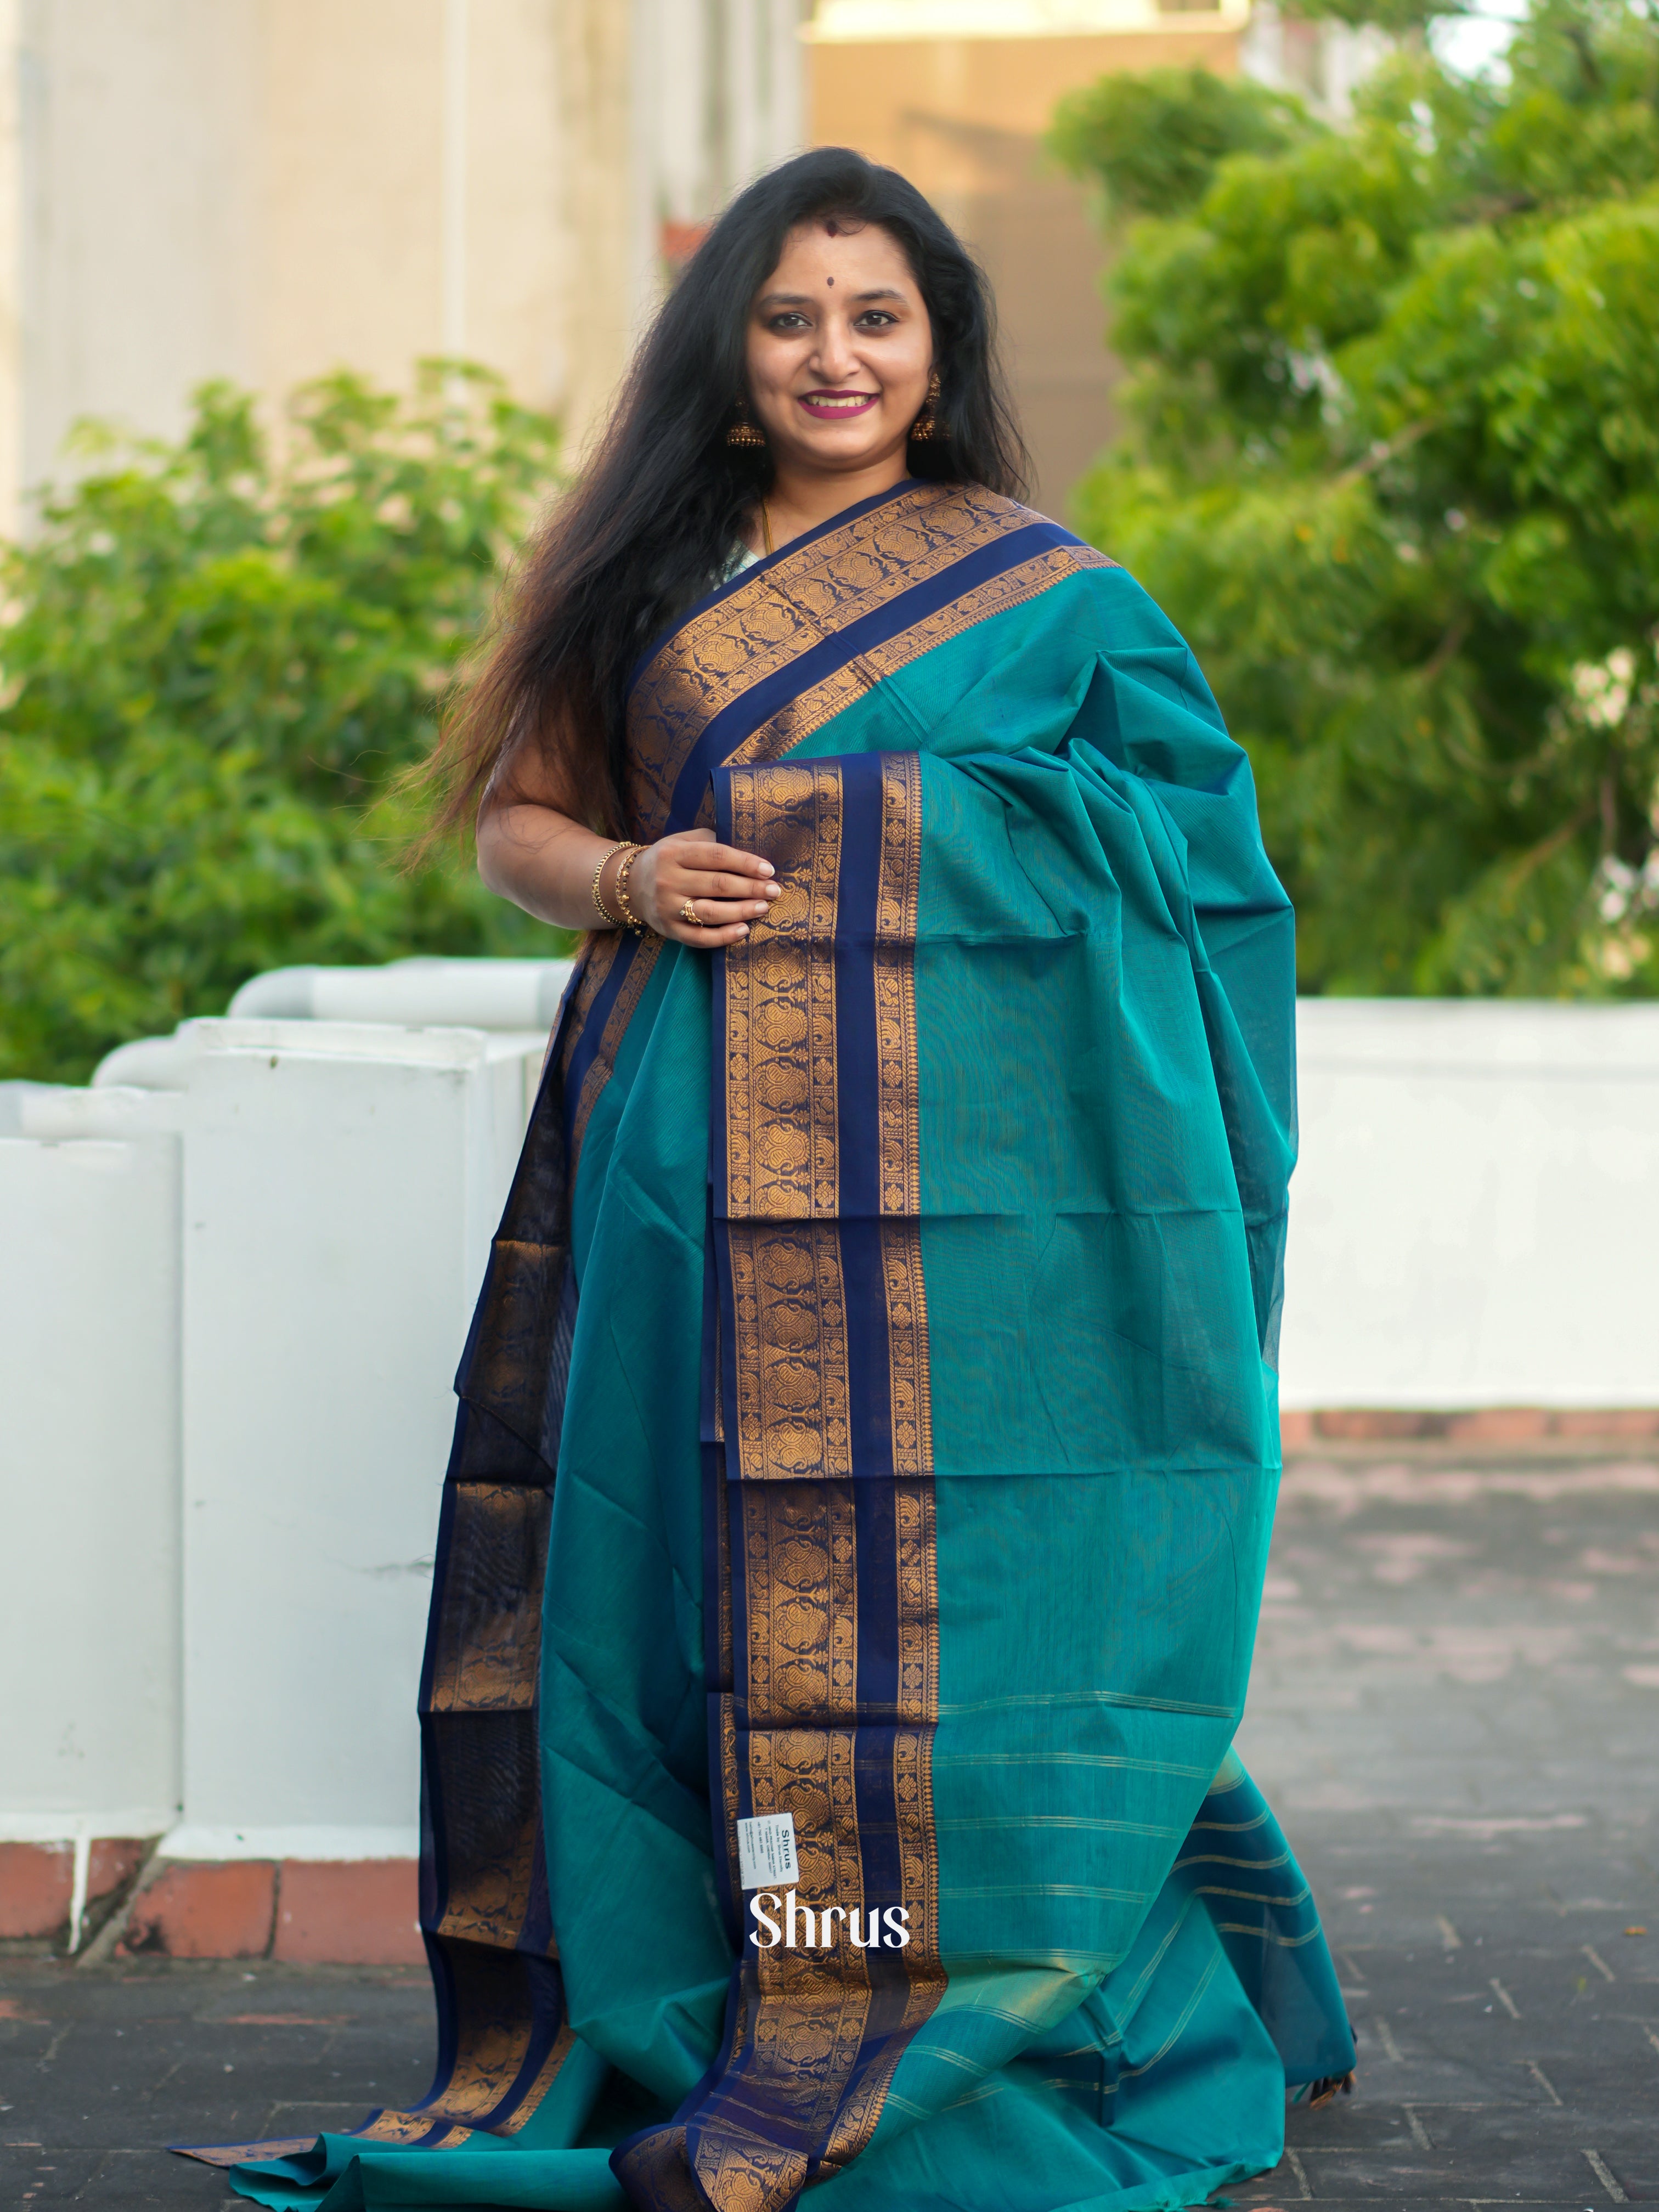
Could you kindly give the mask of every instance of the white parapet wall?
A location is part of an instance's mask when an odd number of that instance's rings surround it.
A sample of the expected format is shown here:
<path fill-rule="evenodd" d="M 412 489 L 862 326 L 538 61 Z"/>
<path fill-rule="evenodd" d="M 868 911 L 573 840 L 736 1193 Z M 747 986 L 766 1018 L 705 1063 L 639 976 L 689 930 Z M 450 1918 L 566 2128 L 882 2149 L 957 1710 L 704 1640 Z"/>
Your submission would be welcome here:
<path fill-rule="evenodd" d="M 365 1019 L 207 1019 L 118 1050 L 87 1087 L 0 1085 L 0 1236 L 5 1246 L 0 1355 L 8 1415 L 1 1468 L 13 1557 L 33 1563 L 0 1610 L 0 1662 L 31 1692 L 0 1711 L 0 1843 L 77 1843 L 76 1881 L 84 1891 L 87 1838 L 157 1836 L 173 1857 L 354 1860 L 405 1857 L 416 1850 L 418 1790 L 415 1696 L 442 1475 L 453 1417 L 452 1379 L 520 1146 L 568 963 L 524 963 L 518 978 L 483 971 L 471 1004 L 448 962 L 390 970 L 383 998 L 354 986 Z M 471 1027 L 416 1024 L 472 1011 Z"/>
<path fill-rule="evenodd" d="M 1281 1349 L 1281 1403 L 1287 1408 L 1659 1407 L 1659 1008 L 1510 1001 L 1303 1000 L 1297 1022 L 1302 1155 L 1293 1180 Z"/>

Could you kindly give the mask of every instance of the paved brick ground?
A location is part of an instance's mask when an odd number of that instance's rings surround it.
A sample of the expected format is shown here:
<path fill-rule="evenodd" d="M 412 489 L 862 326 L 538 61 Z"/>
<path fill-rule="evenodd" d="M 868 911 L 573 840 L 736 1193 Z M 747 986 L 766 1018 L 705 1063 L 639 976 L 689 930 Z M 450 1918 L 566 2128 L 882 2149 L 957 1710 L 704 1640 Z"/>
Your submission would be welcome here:
<path fill-rule="evenodd" d="M 1659 1465 L 1616 1459 L 1468 1459 L 1422 1451 L 1407 1459 L 1298 1459 L 1286 1474 L 1252 1697 L 1239 1747 L 1282 1817 L 1316 1890 L 1359 2033 L 1361 2075 L 1353 2095 L 1333 2109 L 1291 2115 L 1287 2160 L 1273 2179 L 1236 2192 L 1249 2206 L 1512 2204 L 1589 2208 L 1659 2197 Z"/>
<path fill-rule="evenodd" d="M 1659 1462 L 1620 1459 L 1465 1456 L 1422 1448 L 1409 1455 L 1302 1457 L 1287 1474 L 1243 1753 L 1284 1818 L 1323 1905 L 1361 2040 L 1357 2093 L 1322 2112 L 1291 2115 L 1289 2153 L 1278 2174 L 1231 2194 L 1249 2207 L 1600 2206 L 1659 2200 Z M 424 1976 L 404 1970 L 145 1964 L 88 1970 L 17 1955 L 0 1961 L 0 2205 L 216 2208 L 226 2196 L 219 2179 L 159 2153 L 159 2142 L 296 2132 L 420 2094 L 429 2067 L 431 2015 Z"/>

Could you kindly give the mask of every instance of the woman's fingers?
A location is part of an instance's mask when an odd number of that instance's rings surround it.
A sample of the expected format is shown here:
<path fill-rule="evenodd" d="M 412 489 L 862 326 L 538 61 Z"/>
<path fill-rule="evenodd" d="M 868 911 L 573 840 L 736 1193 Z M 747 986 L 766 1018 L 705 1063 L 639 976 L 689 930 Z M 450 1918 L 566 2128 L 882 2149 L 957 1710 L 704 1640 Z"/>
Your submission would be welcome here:
<path fill-rule="evenodd" d="M 687 896 L 700 921 L 704 927 L 722 927 L 740 921 L 747 923 L 758 919 L 768 911 L 765 902 L 749 900 L 717 899 L 698 893 L 694 890 Z M 681 905 L 677 901 L 676 912 L 682 912 Z"/>
<path fill-rule="evenodd" d="M 700 828 L 665 837 L 642 854 L 634 870 L 652 925 L 671 939 L 709 951 L 743 941 L 751 924 L 764 916 L 780 894 L 772 864 L 761 856 L 720 844 L 711 830 Z M 695 909 L 696 921 L 687 921 L 686 907 Z"/>
<path fill-rule="evenodd" d="M 671 872 L 666 879 L 673 884 L 682 895 L 702 900 L 735 900 L 755 904 L 762 911 L 779 895 L 779 887 L 775 881 L 756 879 L 725 872 L 701 875 L 687 870 Z"/>
<path fill-rule="evenodd" d="M 744 941 L 750 933 L 748 921 L 734 917 L 732 909 L 725 907 L 717 914 L 714 902 L 705 905 L 698 902 L 697 910 L 701 919 L 698 924 L 690 924 L 678 910 L 665 927 L 663 933 L 694 947 L 710 950 Z"/>
<path fill-rule="evenodd" d="M 737 875 L 746 880 L 771 878 L 775 873 L 772 864 L 762 857 L 712 842 L 689 842 L 702 835 L 712 841 L 712 833 L 685 833 L 688 842 L 682 850 L 673 849 L 680 842 L 677 839 L 663 841 L 674 864 L 688 870 Z"/>
<path fill-rule="evenodd" d="M 749 935 L 746 924 L 718 929 L 711 927 L 696 928 L 676 919 L 663 933 L 673 939 L 703 951 L 710 951 L 742 941 Z"/>

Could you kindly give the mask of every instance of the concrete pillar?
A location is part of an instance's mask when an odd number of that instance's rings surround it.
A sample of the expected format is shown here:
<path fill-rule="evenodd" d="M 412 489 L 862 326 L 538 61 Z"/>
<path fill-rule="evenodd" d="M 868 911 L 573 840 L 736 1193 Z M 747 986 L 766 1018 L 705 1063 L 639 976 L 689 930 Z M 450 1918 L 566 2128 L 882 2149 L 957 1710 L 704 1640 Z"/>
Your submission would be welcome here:
<path fill-rule="evenodd" d="M 0 1868 L 0 1893 L 25 1876 L 42 1891 L 43 1930 L 61 1923 L 71 1881 L 87 1895 L 89 1838 L 163 1838 L 164 1857 L 264 1863 L 264 1887 L 280 1863 L 411 1862 L 416 1848 L 418 1754 L 415 1700 L 441 1486 L 453 1417 L 452 1380 L 534 1095 L 546 1034 L 319 1020 L 202 1020 L 111 1054 L 88 1090 L 21 1084 L 0 1087 L 0 1214 L 9 1263 L 0 1279 L 0 1387 L 8 1409 L 3 1465 L 6 1528 L 30 1568 L 0 1613 L 0 1664 L 33 1688 L 0 1717 L 0 1853 L 52 1845 L 71 1864 Z M 503 977 L 483 963 L 477 987 L 498 1013 L 526 1019 Z M 546 975 L 528 963 L 517 983 L 533 1000 Z M 456 991 L 443 967 L 426 985 Z"/>
<path fill-rule="evenodd" d="M 0 1216 L 7 1260 L 0 1273 L 0 1403 L 4 1408 L 0 1510 L 9 1563 L 0 1626 L 0 1837 L 11 1840 L 157 1835 L 175 1820 L 180 1795 L 179 1310 L 179 1148 L 172 1133 L 141 1127 L 147 1100 L 103 1101 L 102 1133 L 82 1133 L 43 1113 L 28 1135 L 27 1106 L 59 1096 L 42 1086 L 5 1085 L 0 1099 Z"/>
<path fill-rule="evenodd" d="M 141 1063 L 129 1047 L 99 1071 L 173 1091 L 183 1131 L 183 1815 L 164 1848 L 176 1857 L 347 1858 L 405 1856 L 416 1850 L 418 1751 L 414 1705 L 441 1485 L 454 1410 L 451 1382 L 525 1126 L 526 1063 L 538 1064 L 542 1038 L 353 1024 L 227 1020 L 189 1023 Z"/>

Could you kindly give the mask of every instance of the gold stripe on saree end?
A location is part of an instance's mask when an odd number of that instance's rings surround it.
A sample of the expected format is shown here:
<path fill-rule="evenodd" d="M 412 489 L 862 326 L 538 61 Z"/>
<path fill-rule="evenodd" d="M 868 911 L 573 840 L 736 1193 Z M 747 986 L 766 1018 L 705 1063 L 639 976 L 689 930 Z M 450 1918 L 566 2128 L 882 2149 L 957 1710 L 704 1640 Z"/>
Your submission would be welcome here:
<path fill-rule="evenodd" d="M 444 1912 L 431 1932 L 441 1938 L 481 1946 L 500 1953 L 516 1954 L 528 1916 L 534 1875 L 541 1847 L 540 1826 L 533 1811 L 507 1838 L 492 1838 L 490 1847 L 476 1865 L 453 1869 Z"/>
<path fill-rule="evenodd" d="M 739 1475 L 744 1481 L 840 1480 L 852 1474 L 845 1290 L 838 1228 L 834 1222 L 771 1223 L 734 1220 L 727 1228 L 735 1318 L 736 1426 Z"/>
<path fill-rule="evenodd" d="M 915 1215 L 920 1212 L 919 1130 L 919 1073 L 915 990 L 915 950 L 918 925 L 922 817 L 921 768 L 918 755 L 905 753 L 883 756 L 881 823 L 874 956 L 878 1077 L 878 1158 L 880 1210 L 885 1215 Z"/>
<path fill-rule="evenodd" d="M 938 1901 L 939 1889 L 937 1834 L 933 1814 L 931 1772 L 932 1724 L 921 1728 L 897 1730 L 893 1741 L 894 1781 L 902 1900 L 909 1912 L 915 1945 L 914 1963 L 919 1971 L 936 1965 L 939 1958 Z"/>
<path fill-rule="evenodd" d="M 816 1915 L 827 1906 L 864 1907 L 863 1874 L 856 1788 L 857 1730 L 850 1725 L 835 1728 L 762 1727 L 750 1729 L 745 1736 L 751 1802 L 757 1814 L 791 1814 L 794 1820 L 799 1872 L 794 1887 L 800 1904 Z M 763 1987 L 767 1966 L 840 1972 L 835 1956 L 821 1958 L 781 1947 L 763 1953 Z"/>
<path fill-rule="evenodd" d="M 463 2026 L 463 2043 L 449 2080 L 432 2111 L 431 2118 L 447 2120 L 464 2127 L 494 2128 L 497 2113 L 508 2098 L 531 2052 L 535 2027 L 527 2002 L 518 2016 L 472 2023 L 470 2036 Z"/>
<path fill-rule="evenodd" d="M 817 1716 L 856 1714 L 857 1589 L 854 1494 L 850 1481 L 782 1486 L 762 1483 L 740 1486 L 749 1624 L 745 1663 L 746 1718 L 751 1735 L 796 1725 L 804 1735 L 818 1734 Z M 757 1785 L 750 1751 L 750 1789 Z"/>
<path fill-rule="evenodd" d="M 571 1060 L 590 1011 L 617 958 L 622 942 L 621 931 L 592 933 L 585 937 L 578 954 L 579 969 L 561 1057 L 561 1076 L 568 1076 Z"/>
<path fill-rule="evenodd" d="M 734 1681 L 734 1662 L 730 1515 L 727 1487 L 723 1470 L 716 1487 L 718 1611 L 717 1630 L 720 1682 L 729 1689 Z"/>
<path fill-rule="evenodd" d="M 712 1413 L 713 1442 L 722 1446 L 726 1441 L 724 1397 L 723 1307 L 717 1295 L 714 1299 L 714 1326 Z"/>
<path fill-rule="evenodd" d="M 441 1915 L 429 1931 L 454 1946 L 453 1969 L 458 1990 L 464 1978 L 494 1990 L 503 1974 L 514 1983 L 521 1970 L 507 1954 L 516 1954 L 528 1919 L 535 1877 L 540 1864 L 540 1766 L 533 1711 L 441 1716 L 428 1729 L 425 1751 L 438 1808 L 477 1797 L 481 1778 L 488 1778 L 487 1797 L 459 1833 L 449 1832 Z M 498 2001 L 494 1995 L 475 2008 L 492 2015 Z"/>
<path fill-rule="evenodd" d="M 867 2033 L 872 1997 L 867 1954 L 851 1946 L 844 1917 L 833 1948 L 801 1950 L 779 1944 L 757 1951 L 752 1966 L 757 1996 L 752 2055 L 758 2076 L 789 2083 L 799 2123 L 809 2136 L 830 2129 Z M 752 1801 L 757 1811 L 791 1812 L 794 1818 L 800 1871 L 793 1889 L 798 1907 L 813 1915 L 821 1943 L 825 1931 L 819 1916 L 828 1910 L 844 1917 L 866 1910 L 856 1787 L 857 1735 L 851 1728 L 756 1730 L 748 1741 Z"/>
<path fill-rule="evenodd" d="M 905 2016 L 925 2017 L 938 2000 L 938 1990 L 928 1995 L 928 1976 L 939 1971 L 939 1895 L 938 1831 L 933 1802 L 932 1767 L 934 1730 L 939 1711 L 939 1622 L 936 1506 L 932 1482 L 899 1481 L 895 1487 L 898 1597 L 899 1708 L 912 1724 L 896 1730 L 894 1741 L 894 1784 L 902 1893 L 917 1935 L 916 1973 Z"/>
<path fill-rule="evenodd" d="M 794 2200 L 805 2178 L 808 2161 L 804 2152 L 781 2149 L 757 2137 L 726 2130 L 700 2128 L 693 2165 L 694 2179 L 716 2212 L 777 2212 Z"/>
<path fill-rule="evenodd" d="M 490 2132 L 509 2137 L 522 2131 L 534 2116 L 538 2106 L 550 2090 L 577 2040 L 574 2031 L 568 2022 L 560 2027 L 552 2046 L 529 2088 L 507 2118 L 494 2124 Z"/>
<path fill-rule="evenodd" d="M 615 2153 L 618 2172 L 631 2202 L 645 2202 L 657 2208 L 657 2212 L 707 2212 L 707 2199 L 691 2174 L 687 2157 L 688 2130 L 684 2125 L 659 2127 Z"/>
<path fill-rule="evenodd" d="M 887 1220 L 881 1224 L 881 1249 L 887 1323 L 890 1409 L 894 1474 L 902 1480 L 932 1477 L 931 1386 L 928 1333 L 920 1224 L 915 1219 Z"/>
<path fill-rule="evenodd" d="M 447 1714 L 528 1711 L 536 1702 L 540 1655 L 542 1595 L 551 1504 L 548 1492 L 532 1486 L 464 1482 L 454 1486 L 454 1507 L 438 1611 L 432 1689 L 425 1711 Z"/>
<path fill-rule="evenodd" d="M 298 2138 L 278 2138 L 234 2144 L 188 2147 L 174 2146 L 177 2154 L 212 2167 L 225 2168 L 254 2159 L 267 2160 L 296 2156 L 314 2148 L 318 2136 L 315 2131 Z"/>
<path fill-rule="evenodd" d="M 735 1698 L 729 1692 L 721 1695 L 719 1701 L 719 1722 L 721 1784 L 731 1895 L 735 1903 L 742 1899 L 742 1887 L 737 1826 L 741 1808 L 739 1771 L 735 1726 Z"/>
<path fill-rule="evenodd" d="M 582 1081 L 572 1125 L 570 1178 L 574 1183 L 586 1129 L 599 1099 L 614 1073 L 617 1054 L 653 972 L 665 940 L 653 937 L 637 939 L 629 968 L 605 1020 L 598 1050 Z"/>
<path fill-rule="evenodd" d="M 489 1294 L 465 1379 L 465 1396 L 522 1437 L 539 1431 L 541 1399 L 545 1388 L 545 1347 L 555 1322 L 569 1254 L 563 1218 L 546 1224 L 559 1241 L 540 1243 L 500 1235 L 492 1241 L 488 1277 Z"/>
<path fill-rule="evenodd" d="M 823 2154 L 825 2179 L 851 2165 L 867 2147 L 890 2094 L 890 2084 L 903 2050 L 895 2037 L 889 2049 L 870 2065 L 857 2087 L 842 2105 L 830 2131 Z"/>
<path fill-rule="evenodd" d="M 435 2127 L 444 2124 L 447 2116 L 440 2108 L 421 2113 L 387 2110 L 362 2128 L 351 2131 L 349 2140 L 410 2146 L 418 2142 Z M 439 2149 L 456 2148 L 469 2139 L 473 2130 L 467 2125 L 453 2125 L 437 2142 L 426 2147 Z"/>
<path fill-rule="evenodd" d="M 834 954 L 842 841 L 843 796 L 840 769 L 831 763 L 743 769 L 732 776 L 732 842 L 773 861 L 781 895 L 742 945 L 728 948 L 726 958 L 726 1210 L 732 1217 L 800 1219 L 836 1216 L 839 1206 L 838 1107 Z"/>

